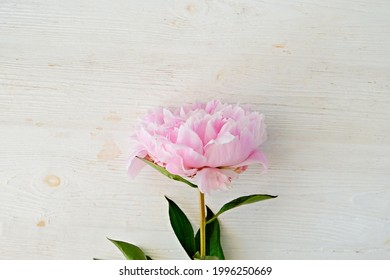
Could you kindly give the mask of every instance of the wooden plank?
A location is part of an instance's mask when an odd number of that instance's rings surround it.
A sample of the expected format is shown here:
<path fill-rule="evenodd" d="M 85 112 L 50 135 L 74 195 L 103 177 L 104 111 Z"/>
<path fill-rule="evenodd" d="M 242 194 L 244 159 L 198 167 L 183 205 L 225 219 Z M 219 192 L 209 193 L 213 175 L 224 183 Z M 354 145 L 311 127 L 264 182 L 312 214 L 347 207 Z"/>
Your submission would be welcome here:
<path fill-rule="evenodd" d="M 137 243 L 156 259 L 186 259 L 169 225 L 165 195 L 173 199 L 187 211 L 195 229 L 197 225 L 197 197 L 194 191 L 147 168 L 133 181 L 127 177 L 126 166 L 130 150 L 129 139 L 139 117 L 155 106 L 177 106 L 197 100 L 221 99 L 227 102 L 249 104 L 266 115 L 269 137 L 264 149 L 270 160 L 269 172 L 262 175 L 259 167 L 252 167 L 235 182 L 231 191 L 205 197 L 211 208 L 216 210 L 224 203 L 238 196 L 260 192 L 280 195 L 277 199 L 237 209 L 221 216 L 222 240 L 228 259 L 387 259 L 390 255 L 390 110 L 389 82 L 390 78 L 390 2 L 382 0 L 332 1 L 227 1 L 78 1 L 6 0 L 0 6 L 0 259 L 121 259 L 121 254 L 104 238 L 109 237 Z"/>

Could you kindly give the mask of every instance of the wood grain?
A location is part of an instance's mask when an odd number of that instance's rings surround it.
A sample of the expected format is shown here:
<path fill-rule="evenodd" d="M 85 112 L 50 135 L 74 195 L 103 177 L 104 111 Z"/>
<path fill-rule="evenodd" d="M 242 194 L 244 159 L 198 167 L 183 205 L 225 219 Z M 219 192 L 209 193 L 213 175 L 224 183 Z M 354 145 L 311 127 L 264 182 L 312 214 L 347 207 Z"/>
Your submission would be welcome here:
<path fill-rule="evenodd" d="M 258 167 L 252 167 L 235 182 L 233 190 L 206 197 L 206 201 L 213 209 L 238 196 L 254 193 L 278 194 L 279 198 L 232 211 L 221 216 L 222 240 L 228 259 L 390 259 L 390 87 L 390 2 L 382 0 L 283 1 L 279 0 L 170 1 L 79 1 L 5 0 L 0 5 L 0 259 L 121 259 L 121 255 L 105 238 L 110 237 L 136 243 L 155 259 L 183 259 L 187 258 L 169 226 L 165 194 L 186 210 L 195 228 L 197 224 L 197 196 L 193 191 L 146 168 L 134 181 L 126 176 L 126 163 L 130 148 L 128 139 L 139 117 L 155 106 L 177 106 L 197 100 L 221 99 L 227 102 L 247 104 L 266 115 L 269 139 L 264 148 L 270 160 L 270 171 L 263 175 Z"/>

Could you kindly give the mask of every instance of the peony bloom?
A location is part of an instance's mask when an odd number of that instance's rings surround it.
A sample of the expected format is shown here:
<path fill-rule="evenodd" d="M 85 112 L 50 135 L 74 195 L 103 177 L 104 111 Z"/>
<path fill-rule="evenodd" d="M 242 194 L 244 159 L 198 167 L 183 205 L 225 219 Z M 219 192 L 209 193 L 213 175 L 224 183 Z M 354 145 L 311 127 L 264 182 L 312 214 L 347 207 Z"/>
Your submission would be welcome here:
<path fill-rule="evenodd" d="M 263 115 L 257 112 L 253 112 L 238 105 L 225 104 L 214 100 L 207 103 L 197 103 L 173 109 L 161 108 L 156 108 L 143 118 L 139 127 L 132 136 L 136 142 L 134 149 L 131 155 L 128 170 L 131 177 L 135 176 L 145 164 L 136 157 L 147 159 L 164 168 L 170 173 L 184 177 L 195 183 L 201 192 L 206 193 L 215 190 L 223 190 L 229 187 L 233 179 L 237 178 L 239 173 L 245 171 L 250 164 L 258 163 L 267 168 L 267 160 L 260 148 L 267 138 Z"/>

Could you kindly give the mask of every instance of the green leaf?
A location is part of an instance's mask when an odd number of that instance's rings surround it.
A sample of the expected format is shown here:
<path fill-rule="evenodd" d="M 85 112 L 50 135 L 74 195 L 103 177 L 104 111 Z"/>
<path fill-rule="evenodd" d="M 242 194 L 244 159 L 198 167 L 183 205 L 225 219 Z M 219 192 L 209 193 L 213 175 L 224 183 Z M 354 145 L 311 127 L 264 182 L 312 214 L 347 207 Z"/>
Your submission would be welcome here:
<path fill-rule="evenodd" d="M 190 186 L 190 187 L 197 188 L 197 185 L 196 185 L 185 179 L 180 176 L 173 174 L 169 172 L 164 168 L 144 158 L 136 157 L 141 160 L 161 173 L 171 179 L 182 182 Z"/>
<path fill-rule="evenodd" d="M 223 251 L 220 240 L 220 228 L 219 224 L 218 219 L 214 219 L 214 220 L 206 225 L 206 255 L 209 256 L 213 257 L 220 260 L 224 260 L 225 259 Z M 198 230 L 195 237 L 196 247 L 197 245 L 197 251 L 201 250 L 200 249 L 200 231 Z M 207 215 L 206 220 L 211 220 L 214 216 L 214 214 L 210 208 L 206 206 L 207 208 Z"/>
<path fill-rule="evenodd" d="M 184 212 L 180 209 L 176 203 L 169 199 L 170 198 L 165 197 L 169 204 L 169 216 L 171 225 L 180 243 L 190 258 L 192 259 L 196 251 L 195 248 L 195 243 L 194 232 L 191 224 Z"/>
<path fill-rule="evenodd" d="M 114 240 L 107 238 L 109 240 L 116 245 L 126 258 L 128 260 L 147 260 L 147 258 L 143 251 L 138 247 L 132 244 L 126 242 Z"/>
<path fill-rule="evenodd" d="M 222 206 L 222 207 L 214 217 L 207 221 L 207 223 L 211 223 L 213 221 L 220 215 L 225 212 L 229 210 L 240 206 L 249 204 L 269 199 L 276 198 L 277 196 L 268 195 L 264 194 L 255 194 L 253 195 L 243 196 L 235 199 L 229 202 Z"/>

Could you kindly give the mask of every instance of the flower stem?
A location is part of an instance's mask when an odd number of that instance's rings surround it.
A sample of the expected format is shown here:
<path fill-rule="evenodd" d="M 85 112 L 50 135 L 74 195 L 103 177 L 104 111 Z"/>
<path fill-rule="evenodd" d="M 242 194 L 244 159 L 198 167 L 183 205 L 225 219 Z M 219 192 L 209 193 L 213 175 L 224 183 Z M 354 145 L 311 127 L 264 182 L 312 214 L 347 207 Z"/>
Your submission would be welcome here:
<path fill-rule="evenodd" d="M 200 213 L 200 258 L 203 259 L 205 258 L 206 252 L 206 223 L 205 208 L 205 204 L 204 195 L 203 193 L 199 191 L 199 195 Z"/>

